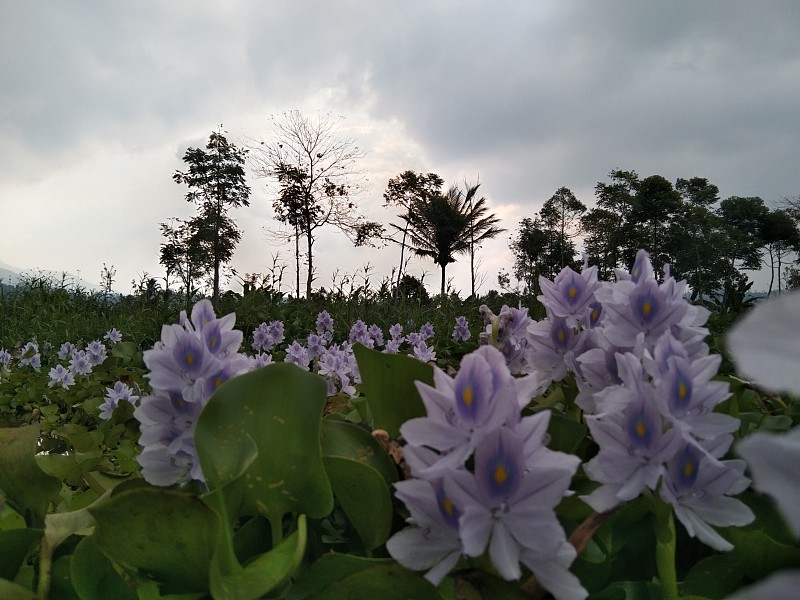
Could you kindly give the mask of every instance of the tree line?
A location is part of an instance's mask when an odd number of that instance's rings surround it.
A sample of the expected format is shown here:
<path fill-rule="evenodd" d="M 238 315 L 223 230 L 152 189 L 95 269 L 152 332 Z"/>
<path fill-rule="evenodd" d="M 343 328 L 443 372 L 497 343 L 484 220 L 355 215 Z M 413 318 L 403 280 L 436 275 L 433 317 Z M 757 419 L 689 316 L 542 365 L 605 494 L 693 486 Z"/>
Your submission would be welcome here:
<path fill-rule="evenodd" d="M 705 299 L 728 288 L 743 289 L 748 285 L 746 271 L 767 267 L 771 271 L 770 289 L 796 286 L 800 281 L 798 270 L 790 260 L 800 249 L 800 199 L 787 199 L 779 209 L 769 209 L 760 197 L 730 197 L 720 201 L 718 187 L 704 178 L 677 179 L 674 185 L 660 174 L 642 178 L 634 171 L 613 170 L 607 182 L 598 182 L 595 188 L 596 207 L 589 209 L 566 186 L 557 190 L 536 215 L 522 220 L 510 244 L 514 257 L 513 274 L 530 293 L 539 293 L 538 276 L 553 278 L 564 265 L 578 266 L 581 246 L 601 278 L 611 279 L 615 268 L 630 268 L 638 249 L 643 248 L 650 253 L 653 264 L 660 271 L 666 263 L 677 279 L 686 279 L 691 287 L 693 299 Z"/>
<path fill-rule="evenodd" d="M 172 174 L 175 182 L 189 187 L 184 198 L 198 207 L 196 216 L 159 224 L 165 241 L 160 247 L 160 261 L 170 278 L 176 278 L 190 299 L 206 281 L 215 300 L 220 294 L 220 270 L 229 263 L 242 235 L 229 210 L 249 206 L 250 189 L 246 182 L 245 165 L 248 159 L 255 177 L 269 180 L 275 218 L 285 227 L 270 232 L 279 242 L 294 246 L 295 296 L 301 296 L 301 269 L 305 269 L 305 295 L 311 297 L 315 277 L 314 246 L 321 228 L 331 226 L 340 231 L 356 246 L 395 243 L 400 249 L 399 263 L 390 280 L 396 293 L 422 284 L 405 272 L 411 255 L 432 259 L 441 271 L 440 294 L 446 294 L 446 269 L 460 254 L 470 257 L 470 295 L 476 296 L 476 249 L 504 231 L 476 182 L 444 188 L 444 180 L 436 174 L 406 171 L 389 180 L 383 196 L 385 207 L 399 208 L 398 222 L 385 226 L 362 216 L 355 200 L 365 178 L 358 162 L 364 155 L 353 138 L 340 135 L 341 120 L 322 115 L 312 119 L 295 110 L 273 117 L 273 132 L 268 140 L 253 140 L 243 149 L 229 142 L 221 128 L 211 133 L 206 148 L 188 148 L 183 158 L 187 167 Z M 514 259 L 512 271 L 526 293 L 539 294 L 538 276 L 552 278 L 565 266 L 579 267 L 581 249 L 603 279 L 611 279 L 615 268 L 630 268 L 638 248 L 647 249 L 657 270 L 668 264 L 675 277 L 689 281 L 694 299 L 703 299 L 726 289 L 743 290 L 749 285 L 745 271 L 768 267 L 772 274 L 769 290 L 800 285 L 800 274 L 792 259 L 800 249 L 800 198 L 786 200 L 779 209 L 769 209 L 760 197 L 730 197 L 720 201 L 718 187 L 704 178 L 678 179 L 674 185 L 660 174 L 642 178 L 634 171 L 615 170 L 595 187 L 596 206 L 590 209 L 565 186 L 557 190 L 532 217 L 523 217 L 509 243 Z M 241 278 L 245 287 L 257 285 L 258 273 Z M 501 285 L 510 279 L 501 275 Z"/>
<path fill-rule="evenodd" d="M 326 116 L 310 118 L 297 111 L 291 111 L 273 119 L 273 135 L 268 141 L 255 141 L 247 148 L 239 148 L 228 141 L 221 129 L 211 133 L 205 149 L 189 147 L 182 159 L 189 167 L 172 175 L 175 181 L 188 187 L 185 198 L 197 206 L 197 216 L 184 220 L 176 218 L 159 226 L 165 240 L 160 249 L 160 262 L 167 272 L 167 278 L 176 277 L 189 297 L 195 295 L 204 278 L 210 281 L 214 300 L 219 296 L 221 267 L 230 261 L 241 236 L 241 231 L 229 214 L 230 209 L 249 205 L 250 189 L 246 183 L 244 167 L 248 156 L 255 176 L 273 181 L 273 208 L 276 219 L 287 228 L 271 232 L 280 242 L 294 245 L 296 295 L 300 298 L 301 262 L 306 271 L 305 294 L 310 297 L 315 276 L 314 245 L 321 227 L 334 226 L 356 246 L 393 242 L 401 247 L 395 290 L 409 284 L 403 270 L 407 265 L 406 250 L 418 256 L 432 259 L 441 269 L 441 293 L 445 294 L 446 268 L 458 254 L 469 254 L 471 269 L 471 292 L 475 294 L 476 271 L 475 252 L 482 242 L 506 231 L 496 225 L 500 221 L 489 211 L 486 198 L 478 195 L 479 183 L 452 186 L 443 192 L 444 181 L 436 174 L 418 174 L 408 170 L 390 180 L 384 194 L 385 206 L 401 207 L 400 224 L 392 223 L 389 230 L 359 213 L 355 197 L 364 178 L 357 161 L 365 156 L 353 139 L 339 134 L 339 120 Z M 256 281 L 257 275 L 246 275 L 243 282 L 247 285 Z"/>

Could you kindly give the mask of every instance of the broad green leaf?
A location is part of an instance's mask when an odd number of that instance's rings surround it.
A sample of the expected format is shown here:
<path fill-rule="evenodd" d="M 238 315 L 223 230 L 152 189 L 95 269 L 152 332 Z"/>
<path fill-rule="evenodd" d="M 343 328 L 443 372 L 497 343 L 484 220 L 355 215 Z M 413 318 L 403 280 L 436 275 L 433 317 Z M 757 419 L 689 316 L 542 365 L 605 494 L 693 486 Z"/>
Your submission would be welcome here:
<path fill-rule="evenodd" d="M 196 497 L 169 489 L 139 487 L 117 493 L 100 506 L 89 509 L 97 521 L 93 539 L 99 549 L 113 561 L 166 584 L 177 591 L 190 592 L 207 590 L 209 581 L 209 565 L 217 538 L 219 523 L 216 513 Z"/>
<path fill-rule="evenodd" d="M 29 527 L 41 527 L 51 501 L 61 489 L 61 483 L 58 479 L 45 474 L 38 466 L 35 459 L 39 434 L 39 428 L 31 425 L 18 428 L 0 428 L 0 488 L 5 493 L 7 504 L 24 517 Z"/>
<path fill-rule="evenodd" d="M 0 531 L 0 578 L 11 580 L 15 578 L 20 567 L 31 550 L 39 541 L 43 533 L 42 529 L 26 529 L 15 529 L 4 531 Z"/>
<path fill-rule="evenodd" d="M 217 562 L 212 563 L 211 578 L 211 592 L 214 599 L 237 600 L 256 600 L 286 582 L 299 567 L 305 551 L 307 539 L 307 533 L 305 515 L 300 515 L 298 522 L 298 529 L 271 550 L 257 557 L 246 565 L 244 569 L 232 575 L 224 575 L 216 568 Z"/>
<path fill-rule="evenodd" d="M 567 453 L 574 454 L 586 438 L 587 428 L 581 423 L 556 412 L 552 412 L 548 427 L 548 432 L 550 439 L 548 446 L 550 449 Z"/>
<path fill-rule="evenodd" d="M 366 550 L 372 550 L 384 543 L 391 533 L 392 509 L 391 492 L 383 476 L 369 465 L 354 459 L 334 456 L 325 456 L 324 461 L 335 495 L 360 538 Z"/>
<path fill-rule="evenodd" d="M 331 553 L 323 556 L 301 574 L 287 593 L 286 600 L 373 600 L 377 598 L 381 600 L 442 600 L 436 588 L 419 574 L 409 570 L 388 559 L 372 559 L 340 554 Z"/>
<path fill-rule="evenodd" d="M 393 461 L 378 441 L 364 429 L 350 422 L 325 418 L 321 423 L 321 442 L 323 456 L 334 456 L 350 458 L 369 465 L 379 472 L 387 482 L 394 482 L 398 480 L 397 470 Z"/>
<path fill-rule="evenodd" d="M 30 590 L 22 586 L 5 579 L 0 579 L 0 597 L 4 600 L 40 600 L 36 594 Z"/>
<path fill-rule="evenodd" d="M 86 537 L 78 544 L 72 556 L 70 567 L 70 573 L 73 585 L 81 600 L 104 600 L 111 598 L 122 600 L 136 600 L 138 596 L 135 586 L 135 582 L 131 579 L 125 580 L 115 568 L 111 561 L 97 548 L 94 538 Z"/>
<path fill-rule="evenodd" d="M 725 530 L 725 537 L 735 546 L 730 552 L 712 556 L 700 561 L 687 575 L 682 589 L 686 593 L 701 595 L 711 598 L 722 598 L 730 594 L 747 582 L 757 581 L 780 569 L 787 568 L 800 568 L 800 548 L 778 542 L 760 530 L 747 530 L 735 528 L 729 528 Z"/>
<path fill-rule="evenodd" d="M 425 416 L 426 412 L 414 382 L 419 381 L 433 386 L 433 369 L 431 365 L 401 354 L 388 354 L 369 349 L 357 343 L 352 349 L 357 360 L 364 390 L 373 419 L 373 428 L 386 430 L 391 437 L 398 437 L 400 425 L 409 419 Z"/>
<path fill-rule="evenodd" d="M 333 508 L 332 492 L 321 457 L 319 428 L 326 395 L 324 379 L 290 364 L 279 362 L 229 380 L 212 397 L 196 422 L 195 442 L 205 477 L 212 490 L 230 482 L 230 494 L 241 496 L 240 507 L 231 516 L 266 514 L 272 523 L 279 523 L 285 513 L 303 513 L 315 518 L 326 516 Z M 250 446 L 254 443 L 258 455 L 253 457 Z"/>

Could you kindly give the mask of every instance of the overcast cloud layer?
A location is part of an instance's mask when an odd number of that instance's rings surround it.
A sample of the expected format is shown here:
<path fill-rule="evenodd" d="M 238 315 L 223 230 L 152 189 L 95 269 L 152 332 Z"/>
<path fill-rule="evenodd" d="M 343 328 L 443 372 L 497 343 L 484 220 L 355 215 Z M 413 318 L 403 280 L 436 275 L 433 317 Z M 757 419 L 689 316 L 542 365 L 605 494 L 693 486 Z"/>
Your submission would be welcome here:
<path fill-rule="evenodd" d="M 568 186 L 586 205 L 594 205 L 593 188 L 615 167 L 674 179 L 701 176 L 720 186 L 721 197 L 758 195 L 773 206 L 786 197 L 800 196 L 800 3 L 793 0 L 761 2 L 723 0 L 703 2 L 425 1 L 395 2 L 353 1 L 225 2 L 3 2 L 0 9 L 0 261 L 20 268 L 80 272 L 82 279 L 97 282 L 103 262 L 117 269 L 115 290 L 128 293 L 133 279 L 164 274 L 158 262 L 159 222 L 194 213 L 171 178 L 188 146 L 204 146 L 210 132 L 222 123 L 233 142 L 267 138 L 271 114 L 297 108 L 310 115 L 320 111 L 345 116 L 344 133 L 358 137 L 370 183 L 357 201 L 371 219 L 387 222 L 394 216 L 381 206 L 387 180 L 407 169 L 439 173 L 447 185 L 480 178 L 481 190 L 509 232 L 483 248 L 484 291 L 495 284 L 497 269 L 512 266 L 507 244 L 522 217 L 532 215 L 559 187 Z M 232 213 L 245 232 L 232 264 L 239 272 L 266 272 L 275 253 L 291 264 L 291 249 L 281 248 L 264 233 L 272 227 L 271 196 L 263 180 L 252 180 L 251 206 Z M 373 283 L 387 275 L 400 256 L 396 246 L 366 253 L 331 229 L 318 243 L 319 285 L 329 285 L 333 271 L 352 273 L 369 261 L 374 267 Z M 415 261 L 409 270 L 438 290 L 438 269 L 432 263 Z M 462 260 L 448 270 L 457 289 L 468 292 L 468 261 Z"/>

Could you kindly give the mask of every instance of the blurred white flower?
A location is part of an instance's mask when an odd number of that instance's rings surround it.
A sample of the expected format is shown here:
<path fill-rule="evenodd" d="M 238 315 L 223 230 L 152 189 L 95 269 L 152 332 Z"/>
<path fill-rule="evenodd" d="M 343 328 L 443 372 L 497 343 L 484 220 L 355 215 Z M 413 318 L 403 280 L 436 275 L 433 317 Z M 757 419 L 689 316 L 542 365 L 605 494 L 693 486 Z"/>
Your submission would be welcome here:
<path fill-rule="evenodd" d="M 759 304 L 728 335 L 728 346 L 740 374 L 751 378 L 766 389 L 788 392 L 800 397 L 800 297 L 800 293 L 794 292 Z M 737 452 L 748 463 L 752 476 L 752 485 L 755 489 L 772 496 L 795 534 L 800 536 L 800 503 L 796 502 L 800 495 L 800 426 L 778 435 L 758 432 L 748 436 L 736 445 Z"/>

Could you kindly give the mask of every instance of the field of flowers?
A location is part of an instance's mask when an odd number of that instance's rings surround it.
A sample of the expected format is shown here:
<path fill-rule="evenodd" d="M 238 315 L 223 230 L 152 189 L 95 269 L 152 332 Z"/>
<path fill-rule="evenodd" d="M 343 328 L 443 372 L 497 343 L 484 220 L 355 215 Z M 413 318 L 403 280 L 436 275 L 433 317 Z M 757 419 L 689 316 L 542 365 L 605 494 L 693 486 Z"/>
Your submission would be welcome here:
<path fill-rule="evenodd" d="M 124 326 L 109 328 L 101 340 L 28 341 L 0 350 L 0 598 L 156 599 L 517 598 L 597 599 L 682 598 L 792 598 L 800 582 L 800 492 L 796 350 L 800 301 L 790 294 L 757 307 L 726 339 L 708 338 L 708 311 L 685 300 L 685 283 L 654 273 L 646 253 L 640 252 L 630 273 L 619 271 L 614 282 L 598 282 L 594 268 L 565 269 L 552 281 L 542 280 L 541 306 L 482 306 L 473 314 L 447 315 L 447 323 L 402 319 L 387 328 L 358 318 L 338 323 L 327 310 L 319 310 L 314 323 L 269 318 L 237 330 L 238 314 L 218 312 L 209 300 L 198 301 L 151 340 L 129 339 Z"/>

